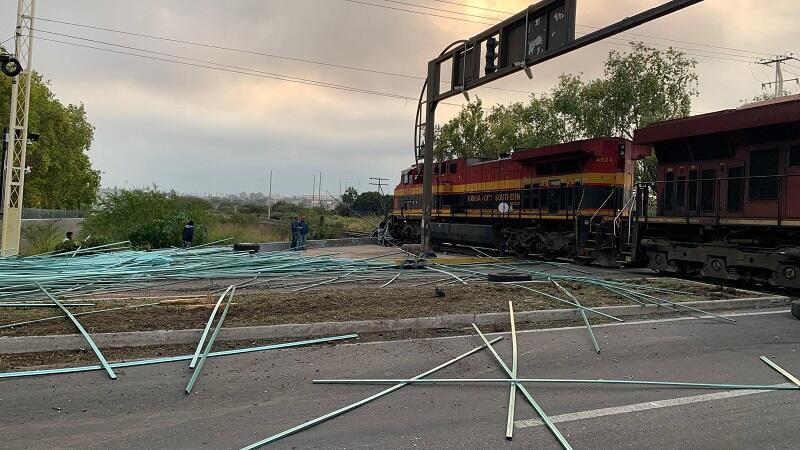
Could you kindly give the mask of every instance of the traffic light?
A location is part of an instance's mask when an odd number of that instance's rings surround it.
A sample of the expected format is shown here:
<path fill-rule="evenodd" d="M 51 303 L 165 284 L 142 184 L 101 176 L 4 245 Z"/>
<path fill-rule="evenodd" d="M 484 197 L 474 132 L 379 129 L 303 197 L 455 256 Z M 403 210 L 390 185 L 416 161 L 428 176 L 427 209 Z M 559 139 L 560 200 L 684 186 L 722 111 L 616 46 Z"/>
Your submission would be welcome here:
<path fill-rule="evenodd" d="M 498 43 L 496 37 L 491 37 L 486 40 L 486 50 L 485 57 L 486 63 L 485 70 L 485 74 L 488 75 L 495 72 L 497 69 L 497 49 Z"/>
<path fill-rule="evenodd" d="M 4 74 L 10 77 L 13 77 L 17 75 L 22 71 L 22 67 L 20 63 L 17 59 L 10 55 L 6 54 L 7 55 L 0 55 L 0 70 Z"/>

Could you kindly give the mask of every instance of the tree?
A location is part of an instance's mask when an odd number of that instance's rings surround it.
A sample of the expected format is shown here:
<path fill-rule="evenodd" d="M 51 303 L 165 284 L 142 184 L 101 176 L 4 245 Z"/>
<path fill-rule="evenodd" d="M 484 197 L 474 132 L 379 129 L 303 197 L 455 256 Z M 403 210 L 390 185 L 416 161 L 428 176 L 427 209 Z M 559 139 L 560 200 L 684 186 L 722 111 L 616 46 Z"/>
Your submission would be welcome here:
<path fill-rule="evenodd" d="M 26 177 L 23 204 L 28 207 L 47 208 L 80 208 L 90 205 L 95 201 L 100 182 L 100 172 L 93 169 L 87 153 L 90 148 L 93 138 L 94 128 L 89 122 L 83 105 L 64 105 L 56 98 L 49 85 L 38 73 L 33 72 L 31 80 L 29 123 L 29 132 L 39 134 L 39 140 L 33 145 L 28 147 L 26 165 L 31 166 L 32 170 Z M 11 78 L 0 75 L 0 121 L 5 128 L 9 122 Z"/>
<path fill-rule="evenodd" d="M 490 128 L 485 116 L 481 99 L 477 98 L 475 102 L 470 102 L 464 106 L 457 116 L 444 125 L 437 127 L 436 138 L 434 146 L 435 158 L 441 160 L 463 157 L 480 156 L 486 152 L 490 138 Z"/>
<path fill-rule="evenodd" d="M 372 191 L 366 192 L 360 194 L 353 204 L 352 208 L 360 214 L 385 215 L 390 211 L 393 198 L 391 195 L 383 195 L 379 192 Z"/>
<path fill-rule="evenodd" d="M 579 75 L 564 74 L 559 79 L 559 83 L 549 94 L 531 97 L 527 103 L 516 102 L 509 105 L 496 105 L 485 115 L 480 99 L 465 106 L 458 115 L 437 129 L 435 153 L 438 159 L 479 156 L 495 158 L 516 148 L 549 145 L 581 139 L 605 137 L 621 137 L 631 139 L 635 129 L 660 121 L 689 116 L 691 109 L 691 100 L 698 95 L 698 78 L 695 71 L 697 62 L 679 51 L 672 49 L 664 51 L 648 47 L 641 43 L 632 43 L 632 50 L 628 53 L 610 52 L 603 78 L 586 81 Z M 637 181 L 651 181 L 654 176 L 655 159 L 642 161 L 637 170 Z"/>
<path fill-rule="evenodd" d="M 99 200 L 84 222 L 83 234 L 91 235 L 104 241 L 120 241 L 129 240 L 135 246 L 145 248 L 161 248 L 180 245 L 183 226 L 190 219 L 195 222 L 195 243 L 203 243 L 206 235 L 206 226 L 216 220 L 212 213 L 213 207 L 207 200 L 179 195 L 174 192 L 167 193 L 161 192 L 155 188 L 124 190 L 114 192 Z"/>
<path fill-rule="evenodd" d="M 351 186 L 346 188 L 340 199 L 340 203 L 336 206 L 334 210 L 336 214 L 347 217 L 350 216 L 351 211 L 353 208 L 353 206 L 357 199 L 359 194 L 355 188 Z"/>

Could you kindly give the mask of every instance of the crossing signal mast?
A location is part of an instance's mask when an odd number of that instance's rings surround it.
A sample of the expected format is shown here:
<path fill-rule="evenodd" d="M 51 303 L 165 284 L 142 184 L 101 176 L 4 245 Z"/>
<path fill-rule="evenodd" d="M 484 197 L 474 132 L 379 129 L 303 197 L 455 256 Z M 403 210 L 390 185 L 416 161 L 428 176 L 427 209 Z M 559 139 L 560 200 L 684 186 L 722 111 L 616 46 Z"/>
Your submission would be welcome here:
<path fill-rule="evenodd" d="M 2 233 L 0 237 L 0 256 L 11 256 L 19 254 L 19 248 L 22 216 L 24 183 L 26 172 L 26 155 L 29 138 L 28 122 L 32 68 L 33 25 L 35 6 L 35 0 L 18 0 L 18 8 L 15 32 L 15 43 L 14 54 L 2 56 L 2 72 L 13 77 L 11 89 L 10 119 L 7 133 L 3 136 L 5 152 L 3 164 L 2 197 L 3 206 L 2 213 Z"/>
<path fill-rule="evenodd" d="M 525 71 L 529 78 L 533 77 L 531 68 L 535 65 L 557 57 L 699 3 L 704 0 L 673 0 L 576 39 L 575 35 L 577 0 L 544 0 L 469 39 L 457 41 L 449 46 L 437 57 L 428 62 L 428 74 L 418 105 L 414 141 L 416 158 L 424 160 L 421 233 L 422 257 L 432 254 L 430 235 L 432 204 L 433 155 L 435 134 L 435 114 L 438 103 L 455 95 L 463 95 L 469 100 L 467 91 L 520 71 Z M 450 88 L 441 93 L 442 67 L 451 65 Z M 484 54 L 485 66 L 482 75 L 480 69 L 480 52 Z"/>

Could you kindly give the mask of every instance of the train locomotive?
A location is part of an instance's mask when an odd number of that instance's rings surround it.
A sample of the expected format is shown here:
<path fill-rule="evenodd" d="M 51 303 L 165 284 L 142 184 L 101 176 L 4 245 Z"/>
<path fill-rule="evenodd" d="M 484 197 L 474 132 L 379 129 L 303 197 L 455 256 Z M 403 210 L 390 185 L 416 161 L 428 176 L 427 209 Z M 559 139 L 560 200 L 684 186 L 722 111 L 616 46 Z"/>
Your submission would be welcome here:
<path fill-rule="evenodd" d="M 431 237 L 434 242 L 493 248 L 521 256 L 534 254 L 546 259 L 569 258 L 580 264 L 646 266 L 660 272 L 719 279 L 752 281 L 800 289 L 800 198 L 792 194 L 800 192 L 800 95 L 751 104 L 734 109 L 658 123 L 635 131 L 633 141 L 619 138 L 590 139 L 537 148 L 519 149 L 498 159 L 464 158 L 436 162 L 434 168 Z M 419 164 L 404 170 L 395 191 L 390 231 L 394 238 L 407 241 L 419 239 L 424 168 Z M 658 159 L 656 182 L 635 184 L 635 162 L 654 153 Z"/>

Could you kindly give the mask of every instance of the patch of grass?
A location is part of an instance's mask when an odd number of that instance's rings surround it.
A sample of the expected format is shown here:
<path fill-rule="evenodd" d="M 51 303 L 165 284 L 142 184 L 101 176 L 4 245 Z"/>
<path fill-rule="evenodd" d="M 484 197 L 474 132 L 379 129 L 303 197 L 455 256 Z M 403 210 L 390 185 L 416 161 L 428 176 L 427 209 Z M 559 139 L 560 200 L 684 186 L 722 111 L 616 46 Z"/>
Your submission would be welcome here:
<path fill-rule="evenodd" d="M 61 241 L 61 233 L 59 232 L 55 222 L 41 224 L 37 223 L 27 224 L 21 231 L 21 237 L 29 241 L 29 247 L 23 254 L 27 256 L 50 252 L 56 249 Z"/>

